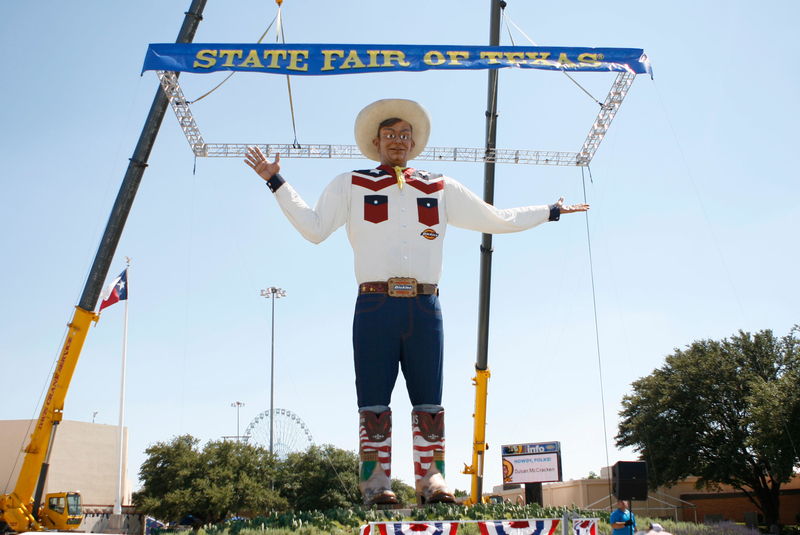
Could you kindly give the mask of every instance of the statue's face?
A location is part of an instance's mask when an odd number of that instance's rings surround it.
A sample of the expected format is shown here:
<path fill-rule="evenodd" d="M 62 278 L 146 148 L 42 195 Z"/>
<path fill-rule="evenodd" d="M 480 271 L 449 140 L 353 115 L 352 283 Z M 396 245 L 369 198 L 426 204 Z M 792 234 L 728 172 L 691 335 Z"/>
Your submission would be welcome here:
<path fill-rule="evenodd" d="M 406 167 L 411 150 L 414 148 L 415 144 L 412 138 L 412 127 L 407 121 L 400 121 L 390 126 L 386 126 L 380 129 L 378 137 L 374 138 L 373 143 L 380 155 L 381 159 L 381 164 L 385 165 Z"/>

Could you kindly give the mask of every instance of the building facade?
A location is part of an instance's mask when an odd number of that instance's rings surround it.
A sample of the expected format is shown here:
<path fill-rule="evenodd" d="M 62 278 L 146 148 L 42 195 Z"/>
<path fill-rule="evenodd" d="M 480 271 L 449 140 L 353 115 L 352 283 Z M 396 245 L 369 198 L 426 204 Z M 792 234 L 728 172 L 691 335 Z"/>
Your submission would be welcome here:
<path fill-rule="evenodd" d="M 102 508 L 114 504 L 116 498 L 119 430 L 117 426 L 63 420 L 58 426 L 50 459 L 50 466 L 44 492 L 80 491 L 85 509 Z M 0 495 L 13 492 L 24 458 L 23 450 L 30 440 L 35 420 L 9 420 L 0 422 L 0 486 Z M 130 504 L 132 485 L 125 469 L 123 480 L 123 505 Z M 125 427 L 123 438 L 123 467 L 127 467 L 128 431 Z"/>
<path fill-rule="evenodd" d="M 719 492 L 701 491 L 695 487 L 698 478 L 692 476 L 670 488 L 663 487 L 649 493 L 647 501 L 634 501 L 630 506 L 636 515 L 700 523 L 723 520 L 745 523 L 745 513 L 758 512 L 758 508 L 742 492 L 724 485 Z M 543 506 L 575 506 L 585 509 L 613 510 L 616 506 L 616 498 L 612 497 L 612 480 L 608 477 L 609 469 L 602 469 L 600 478 L 575 480 L 542 484 Z M 782 485 L 780 499 L 780 522 L 785 525 L 800 524 L 795 516 L 800 514 L 800 477 L 795 477 L 790 483 Z M 494 487 L 494 494 L 513 503 L 525 503 L 525 487 L 511 488 L 507 485 Z"/>

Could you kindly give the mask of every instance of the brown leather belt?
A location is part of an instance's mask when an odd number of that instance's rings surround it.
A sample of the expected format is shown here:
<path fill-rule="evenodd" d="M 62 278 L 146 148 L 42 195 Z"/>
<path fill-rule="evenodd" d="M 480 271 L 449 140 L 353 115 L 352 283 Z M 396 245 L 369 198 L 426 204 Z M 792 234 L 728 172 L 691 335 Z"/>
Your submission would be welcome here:
<path fill-rule="evenodd" d="M 437 284 L 419 283 L 414 278 L 394 278 L 387 281 L 377 281 L 361 283 L 359 286 L 359 295 L 374 293 L 387 293 L 393 297 L 414 297 L 418 295 L 439 295 Z"/>

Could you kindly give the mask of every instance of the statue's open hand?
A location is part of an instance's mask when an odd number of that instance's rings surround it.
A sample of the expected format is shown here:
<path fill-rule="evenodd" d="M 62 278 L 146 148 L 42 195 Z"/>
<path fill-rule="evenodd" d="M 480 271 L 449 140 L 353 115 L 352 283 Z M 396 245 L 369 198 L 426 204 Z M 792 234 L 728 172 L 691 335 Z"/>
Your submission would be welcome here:
<path fill-rule="evenodd" d="M 555 206 L 559 208 L 561 214 L 577 212 L 584 212 L 589 210 L 589 204 L 588 204 L 563 205 L 563 196 L 555 203 Z"/>
<path fill-rule="evenodd" d="M 276 154 L 274 162 L 269 161 L 258 147 L 248 147 L 245 163 L 257 172 L 264 180 L 268 180 L 280 171 L 280 166 L 279 162 L 280 158 L 280 153 Z"/>

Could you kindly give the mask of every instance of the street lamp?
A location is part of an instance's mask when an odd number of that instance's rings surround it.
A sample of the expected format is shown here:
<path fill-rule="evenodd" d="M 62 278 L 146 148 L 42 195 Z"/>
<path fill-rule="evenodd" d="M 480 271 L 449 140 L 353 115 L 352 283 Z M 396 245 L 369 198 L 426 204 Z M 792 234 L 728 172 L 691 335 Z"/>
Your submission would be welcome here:
<path fill-rule="evenodd" d="M 274 447 L 273 435 L 274 429 L 274 351 L 275 329 L 275 298 L 286 297 L 286 292 L 280 288 L 274 287 L 270 287 L 261 291 L 261 296 L 272 300 L 272 332 L 271 355 L 271 371 L 270 416 L 270 453 L 274 453 L 273 449 Z"/>
<path fill-rule="evenodd" d="M 239 423 L 239 412 L 241 407 L 245 406 L 245 403 L 237 401 L 231 404 L 232 407 L 236 408 L 237 412 L 237 432 L 236 439 L 237 437 L 237 442 L 240 441 L 241 436 L 240 435 L 239 428 L 240 430 Z"/>

